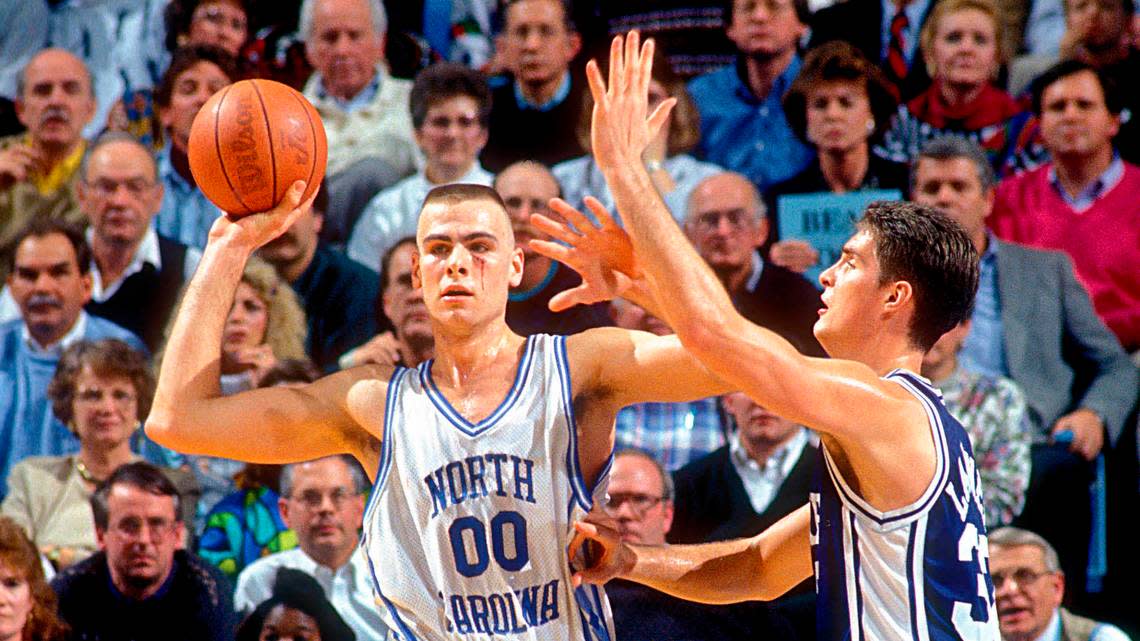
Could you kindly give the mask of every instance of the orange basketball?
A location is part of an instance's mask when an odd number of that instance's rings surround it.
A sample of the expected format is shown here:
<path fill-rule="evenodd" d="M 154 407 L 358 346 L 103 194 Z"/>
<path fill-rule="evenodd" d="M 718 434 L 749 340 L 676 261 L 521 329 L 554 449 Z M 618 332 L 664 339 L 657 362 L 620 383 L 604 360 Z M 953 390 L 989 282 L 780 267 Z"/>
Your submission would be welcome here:
<path fill-rule="evenodd" d="M 189 164 L 198 187 L 218 207 L 235 217 L 268 210 L 279 203 L 295 180 L 305 180 L 307 186 L 302 200 L 308 198 L 318 187 L 325 174 L 327 158 L 327 141 L 322 122 L 317 112 L 302 94 L 281 83 L 260 79 L 239 81 L 218 91 L 203 105 L 193 122 L 189 139 Z"/>

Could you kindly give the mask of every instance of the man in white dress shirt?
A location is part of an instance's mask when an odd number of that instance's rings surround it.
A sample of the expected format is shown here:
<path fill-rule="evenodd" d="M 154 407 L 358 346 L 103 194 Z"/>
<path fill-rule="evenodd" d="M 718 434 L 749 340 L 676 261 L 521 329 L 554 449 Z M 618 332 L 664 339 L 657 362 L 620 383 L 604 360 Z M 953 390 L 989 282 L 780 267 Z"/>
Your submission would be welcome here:
<path fill-rule="evenodd" d="M 281 474 L 279 508 L 286 524 L 297 533 L 300 546 L 259 559 L 243 570 L 238 578 L 235 593 L 235 610 L 244 617 L 270 596 L 278 570 L 283 567 L 301 570 L 313 576 L 324 589 L 327 597 L 343 619 L 355 631 L 357 639 L 385 639 L 387 631 L 375 603 L 365 559 L 358 549 L 358 533 L 362 524 L 367 479 L 355 460 L 348 456 L 331 456 L 310 461 L 287 465 Z"/>

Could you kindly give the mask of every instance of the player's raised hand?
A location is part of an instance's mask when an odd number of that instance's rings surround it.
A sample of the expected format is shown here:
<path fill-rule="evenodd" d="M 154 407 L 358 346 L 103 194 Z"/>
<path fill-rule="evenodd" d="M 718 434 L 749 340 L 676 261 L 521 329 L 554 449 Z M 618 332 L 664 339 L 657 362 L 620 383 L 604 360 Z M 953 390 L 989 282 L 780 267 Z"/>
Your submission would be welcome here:
<path fill-rule="evenodd" d="M 560 198 L 551 199 L 550 208 L 567 222 L 559 222 L 540 214 L 532 214 L 532 221 L 536 227 L 561 243 L 537 239 L 529 241 L 529 246 L 537 252 L 567 265 L 581 275 L 583 284 L 560 293 L 551 299 L 549 306 L 552 311 L 558 312 L 579 304 L 592 304 L 621 296 L 633 286 L 635 281 L 641 278 L 628 234 L 617 224 L 599 201 L 587 196 L 585 203 L 599 220 L 598 225 Z"/>
<path fill-rule="evenodd" d="M 594 101 L 591 136 L 592 150 L 599 167 L 604 171 L 625 166 L 640 166 L 643 152 L 656 136 L 669 117 L 676 100 L 672 97 L 664 101 L 648 115 L 648 96 L 655 42 L 649 38 L 642 45 L 638 31 L 632 31 L 626 37 L 616 36 L 611 43 L 608 84 L 603 77 L 596 61 L 592 59 L 587 65 L 587 77 Z"/>
<path fill-rule="evenodd" d="M 319 189 L 315 190 L 303 203 L 301 199 L 307 184 L 299 180 L 294 182 L 280 202 L 271 210 L 237 218 L 222 216 L 216 219 L 209 233 L 210 242 L 223 239 L 232 245 L 239 245 L 251 253 L 279 236 L 291 227 L 300 216 L 310 209 Z"/>
<path fill-rule="evenodd" d="M 606 523 L 606 519 L 592 512 L 585 519 L 574 524 L 575 535 L 571 542 L 569 552 L 572 567 L 575 571 L 571 580 L 575 588 L 585 583 L 602 584 L 612 579 L 620 577 L 633 568 L 635 563 L 635 555 L 629 546 L 622 542 L 618 531 Z"/>

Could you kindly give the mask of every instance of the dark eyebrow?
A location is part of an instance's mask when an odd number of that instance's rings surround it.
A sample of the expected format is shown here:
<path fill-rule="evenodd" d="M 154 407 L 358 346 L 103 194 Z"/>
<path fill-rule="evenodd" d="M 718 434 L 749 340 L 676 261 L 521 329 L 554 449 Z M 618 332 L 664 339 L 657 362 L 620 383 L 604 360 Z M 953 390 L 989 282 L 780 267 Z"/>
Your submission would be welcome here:
<path fill-rule="evenodd" d="M 460 242 L 468 242 L 479 239 L 489 239 L 498 242 L 498 238 L 493 233 L 482 231 L 477 231 L 465 235 L 460 238 Z M 444 234 L 429 234 L 424 237 L 423 242 L 425 243 L 435 241 L 452 242 L 452 238 L 448 235 Z"/>

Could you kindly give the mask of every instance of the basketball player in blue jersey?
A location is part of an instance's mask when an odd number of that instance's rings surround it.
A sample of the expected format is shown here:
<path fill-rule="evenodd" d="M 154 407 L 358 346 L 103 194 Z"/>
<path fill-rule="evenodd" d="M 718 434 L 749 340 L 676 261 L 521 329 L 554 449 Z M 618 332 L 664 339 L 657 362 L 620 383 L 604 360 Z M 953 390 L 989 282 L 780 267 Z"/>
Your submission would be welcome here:
<path fill-rule="evenodd" d="M 686 240 L 654 189 L 640 155 L 669 114 L 670 101 L 648 114 L 647 98 L 653 42 L 639 48 L 637 33 L 613 42 L 608 87 L 595 62 L 587 67 L 595 104 L 591 146 L 629 234 L 616 227 L 596 202 L 591 207 L 604 224 L 598 228 L 568 207 L 557 206 L 577 229 L 541 220 L 542 227 L 567 245 L 541 244 L 540 249 L 554 257 L 595 263 L 574 301 L 589 302 L 619 293 L 617 273 L 646 275 L 657 306 L 684 344 L 708 369 L 775 413 L 818 430 L 823 444 L 821 469 L 808 504 L 754 538 L 712 544 L 653 548 L 624 544 L 601 519 L 576 526 L 600 547 L 600 560 L 575 578 L 594 583 L 617 575 L 687 599 L 711 603 L 775 598 L 814 573 L 818 597 L 818 638 L 826 641 L 999 639 L 978 478 L 967 434 L 943 407 L 939 393 L 917 374 L 923 354 L 943 333 L 969 314 L 977 283 L 977 257 L 965 232 L 936 211 L 906 203 L 878 203 L 869 207 L 838 261 L 821 275 L 823 309 L 813 331 L 833 359 L 807 358 L 776 334 L 749 323 L 736 313 L 723 287 Z M 623 265 L 608 257 L 623 256 Z"/>
<path fill-rule="evenodd" d="M 413 369 L 371 364 L 336 373 L 302 388 L 268 388 L 222 398 L 218 385 L 222 330 L 246 261 L 255 250 L 285 230 L 311 203 L 300 204 L 300 182 L 274 211 L 236 220 L 218 219 L 169 337 L 147 434 L 177 451 L 267 463 L 283 463 L 349 452 L 373 475 L 375 486 L 367 508 L 362 539 L 382 614 L 398 641 L 515 639 L 530 641 L 610 640 L 613 636 L 605 594 L 596 586 L 572 587 L 568 551 L 575 522 L 590 510 L 610 464 L 615 412 L 631 402 L 688 400 L 717 394 L 727 389 L 672 339 L 608 327 L 573 336 L 519 337 L 503 321 L 509 288 L 520 283 L 524 262 L 503 203 L 491 188 L 457 184 L 433 190 L 423 204 L 412 262 L 414 287 L 421 288 L 435 336 L 435 359 Z"/>

